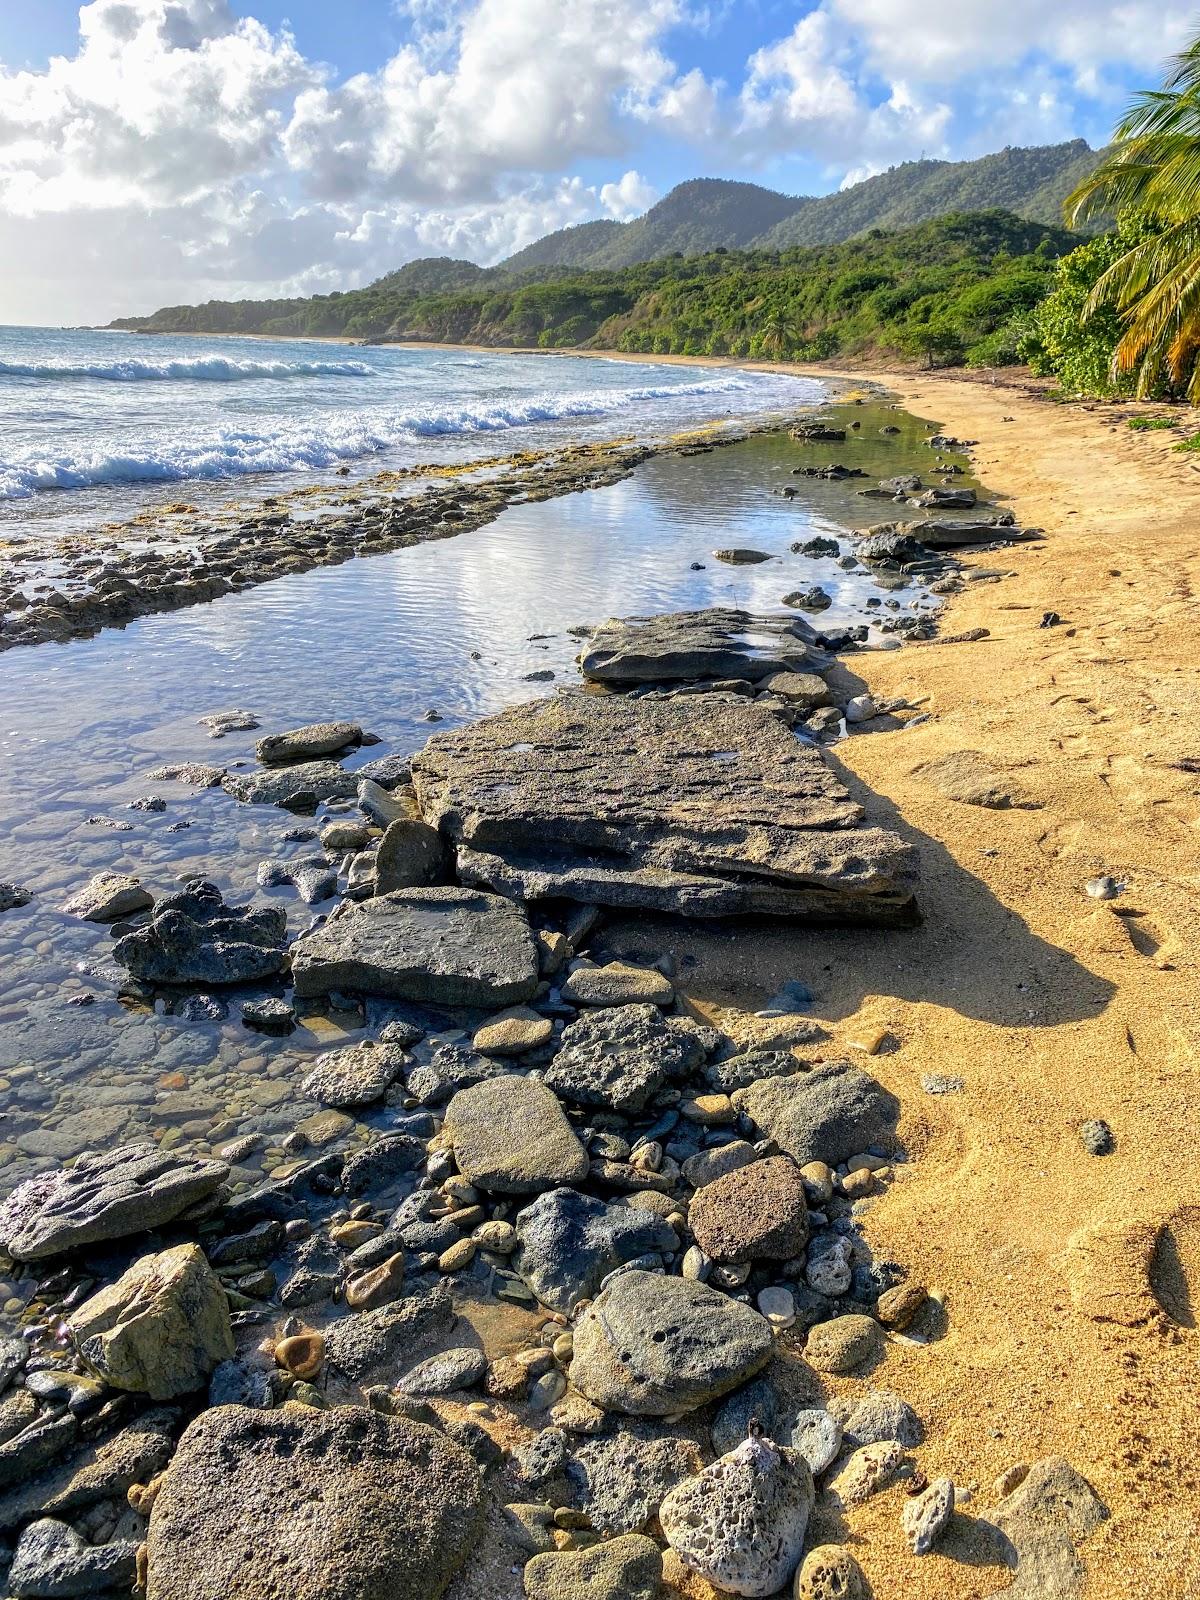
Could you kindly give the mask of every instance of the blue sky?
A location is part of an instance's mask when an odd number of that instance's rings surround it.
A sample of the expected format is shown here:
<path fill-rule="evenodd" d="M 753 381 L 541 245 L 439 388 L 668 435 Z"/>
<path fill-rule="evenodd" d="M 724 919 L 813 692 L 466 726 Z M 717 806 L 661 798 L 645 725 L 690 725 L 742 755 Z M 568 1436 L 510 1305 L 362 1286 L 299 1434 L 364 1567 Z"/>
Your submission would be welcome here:
<path fill-rule="evenodd" d="M 361 284 L 414 256 L 445 253 L 494 262 L 550 229 L 594 218 L 635 216 L 679 180 L 704 174 L 752 179 L 792 193 L 821 193 L 919 155 L 961 159 L 1011 144 L 1047 143 L 1080 136 L 1100 144 L 1134 89 L 1156 80 L 1162 61 L 1186 37 L 1193 0 L 1186 0 L 737 0 L 92 0 L 0 5 L 0 321 L 89 321 L 187 299 L 327 291 Z"/>

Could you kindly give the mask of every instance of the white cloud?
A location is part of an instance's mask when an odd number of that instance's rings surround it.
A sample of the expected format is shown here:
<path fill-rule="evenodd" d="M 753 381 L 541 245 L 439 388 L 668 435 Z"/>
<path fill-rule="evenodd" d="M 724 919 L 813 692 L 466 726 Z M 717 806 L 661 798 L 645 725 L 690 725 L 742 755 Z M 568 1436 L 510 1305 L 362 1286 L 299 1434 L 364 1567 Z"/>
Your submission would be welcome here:
<path fill-rule="evenodd" d="M 610 215 L 618 220 L 626 220 L 644 213 L 658 199 L 658 191 L 635 170 L 630 169 L 618 181 L 603 185 L 600 191 L 601 204 Z"/>

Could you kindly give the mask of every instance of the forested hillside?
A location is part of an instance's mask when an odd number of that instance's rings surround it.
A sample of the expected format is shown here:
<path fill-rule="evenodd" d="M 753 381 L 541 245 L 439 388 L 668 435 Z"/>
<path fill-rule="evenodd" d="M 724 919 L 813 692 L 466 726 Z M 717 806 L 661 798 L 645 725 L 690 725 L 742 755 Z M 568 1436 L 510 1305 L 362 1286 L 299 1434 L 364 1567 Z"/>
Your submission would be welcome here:
<path fill-rule="evenodd" d="M 1023 221 L 1007 212 L 946 217 L 893 233 L 876 230 L 854 243 L 778 252 L 718 250 L 696 257 L 672 257 L 607 271 L 536 270 L 523 275 L 491 271 L 462 286 L 427 293 L 419 287 L 433 272 L 401 272 L 359 291 L 290 301 L 213 303 L 166 309 L 145 320 L 127 319 L 120 325 L 151 330 L 343 335 L 374 340 L 420 340 L 547 348 L 588 347 L 638 352 L 810 359 L 869 352 L 921 355 L 940 361 L 1013 357 L 1016 321 L 1045 295 L 1056 260 L 1078 241 L 1065 230 Z"/>

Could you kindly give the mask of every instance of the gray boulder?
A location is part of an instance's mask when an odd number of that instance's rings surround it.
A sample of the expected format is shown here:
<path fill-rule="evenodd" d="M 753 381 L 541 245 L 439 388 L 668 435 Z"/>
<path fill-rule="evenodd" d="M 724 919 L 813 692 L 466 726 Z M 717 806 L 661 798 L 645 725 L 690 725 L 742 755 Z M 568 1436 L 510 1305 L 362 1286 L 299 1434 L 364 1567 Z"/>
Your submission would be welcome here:
<path fill-rule="evenodd" d="M 304 904 L 316 904 L 332 897 L 337 890 L 337 872 L 324 856 L 265 861 L 260 864 L 256 875 L 258 884 L 263 887 L 294 886 Z"/>
<path fill-rule="evenodd" d="M 572 1503 L 587 1514 L 592 1527 L 607 1536 L 646 1531 L 667 1492 L 700 1470 L 705 1459 L 697 1439 L 685 1432 L 664 1429 L 658 1424 L 627 1422 L 615 1433 L 576 1441 L 564 1468 Z"/>
<path fill-rule="evenodd" d="M 651 1098 L 670 1081 L 683 1079 L 704 1060 L 703 1046 L 695 1034 L 671 1028 L 656 1006 L 645 1004 L 609 1007 L 585 1013 L 564 1030 L 559 1051 L 544 1071 L 545 1082 L 563 1099 L 574 1105 L 599 1107 L 625 1113 L 643 1111 Z"/>
<path fill-rule="evenodd" d="M 77 1248 L 124 1237 L 162 1225 L 212 1193 L 229 1174 L 226 1162 L 161 1151 L 154 1143 L 133 1143 L 103 1154 L 83 1153 L 69 1169 L 42 1174 L 19 1184 L 0 1206 L 0 1245 L 17 1261 L 36 1261 Z"/>
<path fill-rule="evenodd" d="M 498 1007 L 531 999 L 538 984 L 536 949 L 523 911 L 507 899 L 470 890 L 444 887 L 395 891 L 360 904 L 343 902 L 322 926 L 305 935 L 292 948 L 292 969 L 297 996 L 309 997 L 337 990 L 359 991 L 395 999 L 436 1005 Z"/>
<path fill-rule="evenodd" d="M 286 912 L 280 907 L 253 909 L 227 906 L 215 885 L 195 878 L 180 892 L 160 900 L 149 923 L 121 937 L 113 947 L 113 957 L 134 976 L 146 982 L 187 985 L 226 985 L 259 980 L 279 973 L 286 963 Z"/>
<path fill-rule="evenodd" d="M 871 1077 L 846 1061 L 833 1061 L 790 1076 L 765 1079 L 733 1093 L 733 1104 L 800 1166 L 818 1160 L 834 1165 L 875 1145 L 892 1146 L 900 1109 L 898 1100 Z"/>
<path fill-rule="evenodd" d="M 301 1094 L 326 1106 L 342 1109 L 351 1109 L 365 1106 L 382 1099 L 391 1085 L 401 1074 L 408 1058 L 402 1050 L 369 1039 L 320 1055 L 301 1085 Z"/>
<path fill-rule="evenodd" d="M 333 721 L 313 724 L 278 734 L 265 736 L 256 742 L 255 751 L 258 760 L 266 766 L 308 760 L 334 754 L 362 741 L 362 729 L 358 724 L 345 721 Z"/>
<path fill-rule="evenodd" d="M 992 1519 L 1003 1537 L 1003 1559 L 1017 1570 L 1012 1583 L 1004 1592 L 1013 1600 L 1073 1600 L 1085 1592 L 1087 1574 L 1077 1549 L 1108 1516 L 1108 1511 L 1085 1478 L 1062 1457 L 1049 1457 L 1034 1463 L 1020 1485 L 999 1502 Z"/>
<path fill-rule="evenodd" d="M 21 1535 L 8 1578 L 7 1592 L 17 1600 L 59 1600 L 132 1588 L 138 1548 L 136 1540 L 118 1540 L 102 1545 L 91 1545 L 68 1524 L 51 1518 L 44 1518 L 30 1524 Z"/>
<path fill-rule="evenodd" d="M 691 1280 L 632 1269 L 615 1277 L 586 1311 L 575 1328 L 571 1379 L 576 1388 L 603 1409 L 645 1416 L 664 1416 L 689 1411 L 730 1391 L 762 1369 L 772 1354 L 772 1333 L 768 1321 L 752 1308 Z"/>
<path fill-rule="evenodd" d="M 449 1294 L 440 1287 L 421 1295 L 414 1294 L 372 1310 L 353 1313 L 326 1328 L 326 1361 L 352 1383 L 362 1384 L 380 1376 L 394 1379 L 396 1373 L 444 1343 L 457 1320 Z"/>
<path fill-rule="evenodd" d="M 827 671 L 831 661 L 814 630 L 800 619 L 753 614 L 730 608 L 712 608 L 708 610 L 608 620 L 595 631 L 585 647 L 580 662 L 584 676 L 594 681 L 627 685 L 652 681 L 689 682 L 702 679 L 759 679 L 777 672 Z"/>
<path fill-rule="evenodd" d="M 479 1470 L 465 1450 L 430 1427 L 351 1405 L 322 1410 L 290 1403 L 270 1413 L 229 1405 L 204 1411 L 185 1431 L 153 1507 L 147 1539 L 147 1600 L 204 1600 L 233 1595 L 248 1600 L 438 1600 L 479 1536 L 483 1515 Z"/>
<path fill-rule="evenodd" d="M 620 1266 L 649 1254 L 673 1251 L 679 1246 L 675 1231 L 654 1212 L 606 1203 L 573 1189 L 559 1188 L 544 1194 L 516 1215 L 515 1223 L 518 1245 L 512 1263 L 542 1304 L 566 1313 L 578 1302 L 596 1294 L 603 1279 Z"/>
<path fill-rule="evenodd" d="M 376 894 L 386 894 L 396 890 L 431 885 L 443 881 L 446 875 L 446 854 L 444 844 L 438 831 L 421 820 L 413 798 L 414 815 L 399 817 L 389 823 L 377 849 L 375 861 Z"/>
<path fill-rule="evenodd" d="M 469 1182 L 490 1193 L 524 1195 L 582 1182 L 588 1171 L 588 1155 L 569 1124 L 554 1093 L 543 1083 L 516 1076 L 493 1077 L 456 1093 L 447 1108 L 443 1131 L 453 1150 L 459 1170 Z"/>
<path fill-rule="evenodd" d="M 223 789 L 244 803 L 292 807 L 302 797 L 306 797 L 312 807 L 321 802 L 333 799 L 353 798 L 358 792 L 360 773 L 347 771 L 335 762 L 319 760 L 263 771 L 249 773 L 227 772 L 221 780 Z"/>

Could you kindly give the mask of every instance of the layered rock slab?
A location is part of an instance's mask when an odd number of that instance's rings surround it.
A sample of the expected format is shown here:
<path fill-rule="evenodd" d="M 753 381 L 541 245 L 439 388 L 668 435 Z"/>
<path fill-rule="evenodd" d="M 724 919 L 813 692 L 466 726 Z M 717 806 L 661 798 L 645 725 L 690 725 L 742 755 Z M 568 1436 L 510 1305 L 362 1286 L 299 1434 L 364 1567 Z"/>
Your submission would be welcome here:
<path fill-rule="evenodd" d="M 579 694 L 531 702 L 459 729 L 436 734 L 413 760 L 413 781 L 424 817 L 456 846 L 459 879 L 523 901 L 551 898 L 696 916 L 768 914 L 832 922 L 902 923 L 914 920 L 915 854 L 895 833 L 864 825 L 863 813 L 814 747 L 801 745 L 771 711 L 740 696 L 711 693 L 665 700 Z"/>
<path fill-rule="evenodd" d="M 206 1410 L 184 1433 L 152 1510 L 147 1539 L 147 1600 L 212 1600 L 216 1595 L 248 1600 L 439 1600 L 479 1534 L 483 1508 L 478 1469 L 466 1450 L 428 1427 L 349 1405 L 324 1411 L 289 1403 L 271 1413 L 226 1405 Z"/>
<path fill-rule="evenodd" d="M 311 997 L 339 989 L 437 1005 L 495 1007 L 515 1004 L 533 997 L 539 979 L 536 949 L 525 915 L 507 899 L 469 889 L 445 887 L 395 891 L 362 903 L 343 902 L 322 926 L 298 939 L 292 950 L 292 970 L 297 996 Z"/>
<path fill-rule="evenodd" d="M 711 608 L 702 611 L 610 619 L 597 628 L 579 658 L 583 676 L 593 681 L 624 685 L 637 683 L 732 679 L 757 680 L 779 672 L 824 672 L 832 662 L 815 630 L 801 619 L 754 614 L 735 608 Z"/>

